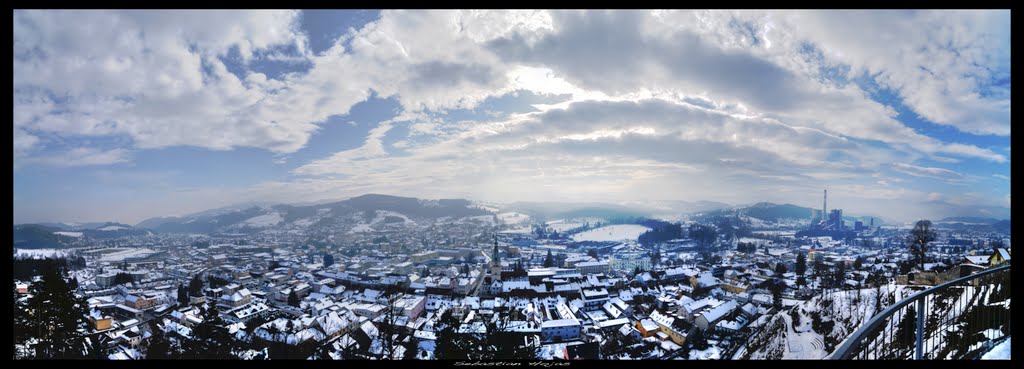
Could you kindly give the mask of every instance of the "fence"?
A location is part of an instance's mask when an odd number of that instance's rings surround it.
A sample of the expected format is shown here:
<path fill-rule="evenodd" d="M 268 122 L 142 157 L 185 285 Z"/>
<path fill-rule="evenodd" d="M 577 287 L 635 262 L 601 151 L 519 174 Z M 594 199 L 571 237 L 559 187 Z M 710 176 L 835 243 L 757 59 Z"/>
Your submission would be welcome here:
<path fill-rule="evenodd" d="M 831 355 L 830 359 L 973 359 L 986 352 L 993 343 L 1011 334 L 1011 295 L 1010 291 L 1011 283 L 1010 265 L 990 269 L 957 279 L 920 291 L 894 304 L 875 316 L 853 334 Z"/>

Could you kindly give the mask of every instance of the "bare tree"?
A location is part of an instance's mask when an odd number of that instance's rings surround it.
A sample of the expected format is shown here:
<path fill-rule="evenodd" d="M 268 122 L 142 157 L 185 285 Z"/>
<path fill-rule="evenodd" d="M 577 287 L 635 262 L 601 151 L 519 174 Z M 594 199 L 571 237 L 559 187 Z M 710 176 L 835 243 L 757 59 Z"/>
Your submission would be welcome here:
<path fill-rule="evenodd" d="M 910 232 L 907 239 L 912 255 L 914 256 L 922 271 L 925 269 L 924 265 L 926 260 L 927 248 L 927 244 L 937 239 L 937 233 L 931 229 L 932 223 L 930 220 L 921 220 L 916 223 L 914 227 Z"/>
<path fill-rule="evenodd" d="M 387 286 L 383 292 L 382 297 L 386 302 L 387 306 L 378 327 L 382 344 L 382 350 L 383 358 L 389 360 L 394 358 L 395 349 L 401 344 L 395 338 L 397 331 L 395 325 L 398 320 L 403 309 L 395 305 L 404 296 L 396 286 Z"/>

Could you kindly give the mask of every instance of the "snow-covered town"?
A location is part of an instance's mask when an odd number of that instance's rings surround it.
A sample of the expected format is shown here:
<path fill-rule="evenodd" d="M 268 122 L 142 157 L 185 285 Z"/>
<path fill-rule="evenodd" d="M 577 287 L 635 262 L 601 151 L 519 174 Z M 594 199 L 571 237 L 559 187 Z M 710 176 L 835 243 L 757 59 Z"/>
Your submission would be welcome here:
<path fill-rule="evenodd" d="M 68 261 L 61 275 L 72 280 L 90 347 L 108 359 L 183 358 L 200 346 L 230 358 L 251 359 L 695 359 L 821 359 L 831 354 L 851 333 L 882 309 L 921 289 L 1011 261 L 1009 237 L 998 231 L 953 230 L 937 223 L 937 238 L 929 244 L 923 270 L 904 241 L 910 230 L 899 225 L 877 226 L 874 219 L 848 227 L 843 219 L 765 221 L 746 214 L 767 209 L 769 205 L 692 214 L 675 221 L 646 218 L 567 218 L 541 222 L 526 214 L 466 203 L 460 211 L 493 212 L 456 218 L 404 215 L 399 209 L 360 211 L 341 218 L 342 204 L 325 205 L 311 212 L 320 218 L 296 218 L 273 207 L 244 209 L 248 218 L 237 217 L 237 211 L 212 216 L 173 220 L 182 224 L 239 219 L 210 234 L 157 232 L 129 226 L 98 225 L 95 231 L 51 231 L 57 235 L 72 234 L 72 243 L 61 249 L 17 248 L 14 261 L 26 264 L 52 258 Z M 16 282 L 18 308 L 31 310 L 41 276 L 22 274 Z M 31 353 L 34 333 L 29 330 L 17 344 L 18 352 Z M 809 230 L 835 230 L 831 236 L 795 236 Z M 385 205 L 393 198 L 377 195 L 359 199 Z M 136 232 L 130 235 L 102 238 L 106 232 Z M 422 199 L 405 212 L 419 215 Z M 171 229 L 179 224 L 163 223 L 154 228 Z"/>
<path fill-rule="evenodd" d="M 12 13 L 12 357 L 17 360 L 401 360 L 429 366 L 575 366 L 595 360 L 894 360 L 1008 360 L 1012 357 L 1011 10 L 1003 9 L 166 9 L 14 9 Z"/>

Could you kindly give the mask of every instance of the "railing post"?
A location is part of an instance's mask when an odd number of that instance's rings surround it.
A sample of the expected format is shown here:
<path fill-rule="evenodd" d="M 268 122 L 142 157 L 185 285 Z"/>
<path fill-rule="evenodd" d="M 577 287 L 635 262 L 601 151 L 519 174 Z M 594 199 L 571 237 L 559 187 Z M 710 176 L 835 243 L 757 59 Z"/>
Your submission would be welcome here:
<path fill-rule="evenodd" d="M 917 301 L 916 338 L 916 349 L 915 360 L 921 360 L 923 356 L 923 339 L 924 317 L 924 310 L 925 306 L 924 302 L 925 298 L 922 298 Z"/>

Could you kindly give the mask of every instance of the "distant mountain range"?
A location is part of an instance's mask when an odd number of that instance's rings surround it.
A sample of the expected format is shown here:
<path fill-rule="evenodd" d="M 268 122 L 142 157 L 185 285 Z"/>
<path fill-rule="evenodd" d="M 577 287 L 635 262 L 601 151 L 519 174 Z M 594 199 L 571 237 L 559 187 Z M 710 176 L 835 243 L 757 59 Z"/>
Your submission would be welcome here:
<path fill-rule="evenodd" d="M 341 201 L 323 204 L 299 206 L 289 205 L 256 206 L 240 209 L 221 211 L 209 211 L 182 217 L 161 217 L 144 220 L 135 226 L 152 229 L 158 232 L 177 233 L 208 233 L 223 232 L 246 233 L 263 230 L 270 227 L 283 226 L 310 227 L 308 226 L 350 223 L 371 223 L 380 215 L 413 221 L 418 220 L 435 220 L 447 217 L 454 219 L 476 216 L 492 215 L 492 212 L 472 206 L 471 201 L 460 199 L 425 200 L 414 198 L 374 194 L 369 194 Z"/>
<path fill-rule="evenodd" d="M 948 217 L 933 223 L 938 228 L 942 228 L 954 230 L 989 232 L 997 232 L 1006 234 L 1010 234 L 1010 219 L 1004 219 L 1002 220 L 993 218 L 977 217 L 962 216 L 960 217 Z"/>
<path fill-rule="evenodd" d="M 154 234 L 151 230 L 133 227 L 129 225 L 111 222 L 95 223 L 82 224 L 78 226 L 58 223 L 28 224 L 14 225 L 13 229 L 14 237 L 14 247 L 27 249 L 50 248 L 63 248 L 84 237 L 95 239 L 108 239 L 129 236 L 140 236 Z"/>
<path fill-rule="evenodd" d="M 767 222 L 776 223 L 787 220 L 793 220 L 811 222 L 812 216 L 816 219 L 820 219 L 821 210 L 789 204 L 776 204 L 768 202 L 762 202 L 751 205 L 742 205 L 724 208 L 698 213 L 698 217 L 706 217 L 704 218 L 733 215 L 741 215 Z M 875 227 L 886 223 L 881 217 L 873 216 L 861 216 L 848 214 L 844 214 L 843 219 L 852 227 L 854 222 L 861 221 L 867 226 L 873 217 Z"/>
<path fill-rule="evenodd" d="M 739 215 L 752 223 L 777 223 L 786 221 L 809 222 L 813 214 L 820 214 L 819 210 L 790 204 L 760 203 L 736 206 L 710 201 L 687 202 L 681 201 L 637 202 L 621 205 L 602 203 L 577 203 L 519 202 L 508 204 L 489 204 L 460 199 L 431 200 L 375 194 L 369 194 L 340 201 L 309 205 L 250 203 L 215 209 L 179 217 L 158 217 L 147 219 L 133 226 L 114 222 L 76 224 L 60 223 L 23 224 L 14 226 L 14 246 L 20 248 L 59 248 L 67 246 L 82 238 L 103 239 L 159 233 L 194 233 L 198 234 L 237 233 L 244 234 L 272 230 L 314 229 L 322 226 L 363 231 L 410 225 L 428 225 L 437 222 L 452 222 L 473 221 L 493 224 L 499 221 L 495 213 L 516 212 L 529 216 L 531 222 L 571 218 L 599 218 L 607 220 L 644 217 L 660 214 L 693 214 L 697 219 Z M 936 222 L 936 228 L 965 229 L 1010 233 L 1010 220 L 976 217 L 948 217 Z M 851 224 L 858 219 L 868 225 L 870 217 L 847 215 L 843 217 Z M 875 226 L 884 224 L 884 219 L 875 216 Z"/>

